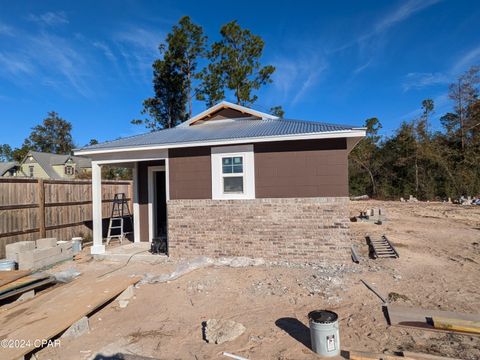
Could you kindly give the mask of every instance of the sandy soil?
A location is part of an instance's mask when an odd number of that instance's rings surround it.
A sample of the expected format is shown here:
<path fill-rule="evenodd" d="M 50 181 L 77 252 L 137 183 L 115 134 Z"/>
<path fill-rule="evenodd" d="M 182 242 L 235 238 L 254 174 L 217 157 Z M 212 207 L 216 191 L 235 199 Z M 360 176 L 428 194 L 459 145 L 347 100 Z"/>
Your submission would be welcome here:
<path fill-rule="evenodd" d="M 90 317 L 91 332 L 75 339 L 63 340 L 61 348 L 46 348 L 36 353 L 38 359 L 89 359 L 101 354 L 126 353 L 165 359 L 228 359 L 221 355 L 224 350 L 251 359 L 314 359 L 318 357 L 309 349 L 309 334 L 306 314 L 311 310 L 325 308 L 336 311 L 340 316 L 340 330 L 342 349 L 379 352 L 390 352 L 406 350 L 467 359 L 480 359 L 480 336 L 457 335 L 407 328 L 389 327 L 382 312 L 381 301 L 361 283 L 360 279 L 366 280 L 386 296 L 397 292 L 396 302 L 420 307 L 471 313 L 480 313 L 480 208 L 438 203 L 410 203 L 368 201 L 351 203 L 351 215 L 358 215 L 359 210 L 382 206 L 387 212 L 388 220 L 381 225 L 366 223 L 351 223 L 352 240 L 362 257 L 360 264 L 349 263 L 343 266 L 317 265 L 296 266 L 287 264 L 242 268 L 213 267 L 197 270 L 169 283 L 140 285 L 127 308 L 120 309 L 114 301 Z M 207 344 L 202 338 L 202 322 L 210 318 L 229 319 L 242 323 L 247 329 L 245 333 L 233 341 L 219 345 Z M 365 241 L 365 234 L 378 235 L 386 234 L 400 253 L 400 259 L 368 259 L 368 248 Z M 163 264 L 152 265 L 133 263 L 117 271 L 127 274 L 161 274 L 172 270 L 177 265 L 170 261 Z M 79 270 L 85 272 L 102 272 L 120 265 L 91 261 L 75 264 Z"/>

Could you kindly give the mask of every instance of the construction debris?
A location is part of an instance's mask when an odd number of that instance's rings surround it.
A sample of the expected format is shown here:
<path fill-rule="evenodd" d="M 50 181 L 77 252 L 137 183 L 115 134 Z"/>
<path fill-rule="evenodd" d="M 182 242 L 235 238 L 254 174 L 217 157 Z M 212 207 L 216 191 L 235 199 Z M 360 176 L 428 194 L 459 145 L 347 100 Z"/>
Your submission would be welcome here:
<path fill-rule="evenodd" d="M 0 301 L 3 300 L 8 299 L 39 288 L 54 284 L 56 279 L 44 273 L 38 273 L 21 277 L 4 284 L 5 285 L 0 286 Z"/>
<path fill-rule="evenodd" d="M 438 316 L 432 317 L 433 325 L 435 329 L 440 329 L 453 331 L 473 333 L 480 335 L 480 321 L 476 321 L 457 319 L 453 319 L 445 318 Z"/>
<path fill-rule="evenodd" d="M 364 200 L 368 200 L 370 199 L 368 195 L 359 195 L 361 196 L 356 196 L 350 197 L 350 200 L 355 201 Z"/>
<path fill-rule="evenodd" d="M 204 329 L 204 339 L 209 343 L 221 344 L 225 342 L 233 340 L 244 333 L 246 329 L 243 325 L 232 320 L 224 320 L 210 319 L 203 323 Z"/>
<path fill-rule="evenodd" d="M 372 209 L 361 211 L 360 210 L 360 215 L 354 218 L 353 217 L 353 221 L 364 222 L 368 222 L 378 224 L 383 224 L 381 223 L 387 220 L 385 209 L 381 208 L 370 208 Z"/>
<path fill-rule="evenodd" d="M 2 358 L 9 359 L 18 359 L 35 349 L 35 339 L 42 339 L 47 341 L 59 334 L 83 317 L 89 315 L 108 301 L 124 291 L 129 286 L 139 281 L 140 277 L 126 277 L 122 275 L 99 278 L 85 277 L 64 285 L 54 290 L 0 313 L 0 327 L 4 336 L 4 341 L 22 339 L 25 343 L 25 347 L 10 347 L 2 349 Z M 29 316 L 16 316 L 27 312 Z"/>
<path fill-rule="evenodd" d="M 358 264 L 359 262 L 359 258 L 355 248 L 353 244 L 351 247 L 351 254 L 352 260 L 353 262 Z"/>
<path fill-rule="evenodd" d="M 85 316 L 73 324 L 62 334 L 61 338 L 76 338 L 81 336 L 84 334 L 89 332 L 90 330 L 88 317 Z"/>
<path fill-rule="evenodd" d="M 389 325 L 396 326 L 402 326 L 420 328 L 427 330 L 454 332 L 461 333 L 480 334 L 480 314 L 474 314 L 459 313 L 447 311 L 433 310 L 389 304 L 385 305 L 387 312 Z M 435 326 L 435 319 L 437 319 L 437 326 Z"/>
<path fill-rule="evenodd" d="M 131 285 L 121 293 L 117 298 L 118 303 L 120 308 L 126 308 L 129 303 L 130 299 L 132 299 L 134 295 L 134 287 L 135 286 Z"/>
<path fill-rule="evenodd" d="M 223 355 L 237 360 L 248 360 L 248 359 L 237 355 L 226 352 L 223 352 Z"/>
<path fill-rule="evenodd" d="M 379 298 L 380 298 L 385 305 L 387 302 L 383 296 L 372 286 L 365 281 L 366 280 L 361 279 L 360 281 L 370 290 Z"/>

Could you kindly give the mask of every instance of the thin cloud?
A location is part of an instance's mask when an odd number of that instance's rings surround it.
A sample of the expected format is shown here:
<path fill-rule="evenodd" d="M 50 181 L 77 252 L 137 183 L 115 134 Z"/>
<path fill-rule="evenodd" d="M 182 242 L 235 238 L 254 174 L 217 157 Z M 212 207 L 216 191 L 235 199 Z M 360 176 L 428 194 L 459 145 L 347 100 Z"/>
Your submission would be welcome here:
<path fill-rule="evenodd" d="M 467 51 L 460 55 L 450 68 L 444 72 L 428 73 L 413 72 L 406 75 L 402 84 L 403 91 L 405 92 L 414 89 L 419 89 L 431 86 L 450 83 L 462 73 L 467 70 L 470 66 L 477 64 L 480 60 L 480 45 Z"/>
<path fill-rule="evenodd" d="M 459 74 L 458 73 L 463 71 L 468 67 L 480 61 L 480 46 L 477 46 L 463 54 L 455 63 L 451 70 L 451 73 Z"/>
<path fill-rule="evenodd" d="M 413 72 L 407 74 L 402 84 L 403 91 L 406 92 L 412 89 L 419 89 L 430 86 L 444 84 L 448 83 L 450 81 L 450 77 L 443 73 L 423 73 Z"/>
<path fill-rule="evenodd" d="M 113 62 L 116 62 L 117 60 L 116 56 L 113 53 L 110 47 L 103 42 L 95 41 L 92 45 L 102 51 L 102 52 L 105 56 L 106 57 Z"/>
<path fill-rule="evenodd" d="M 416 13 L 433 5 L 441 1 L 439 0 L 408 0 L 410 1 L 403 2 L 402 5 L 395 9 L 391 12 L 385 15 L 381 20 L 377 22 L 372 33 L 372 35 L 384 32 L 393 26 L 406 20 Z"/>
<path fill-rule="evenodd" d="M 31 74 L 35 71 L 28 59 L 22 59 L 19 54 L 11 53 L 4 53 L 0 52 L 0 73 L 7 77 L 11 78 L 15 78 L 22 75 L 27 74 Z"/>
<path fill-rule="evenodd" d="M 374 63 L 374 59 L 382 49 L 386 43 L 383 39 L 390 29 L 404 22 L 417 13 L 434 5 L 442 0 L 409 0 L 403 2 L 398 6 L 386 13 L 379 19 L 375 22 L 371 28 L 350 41 L 329 51 L 329 53 L 336 53 L 344 51 L 351 48 L 357 47 L 360 53 L 361 65 L 357 66 L 353 71 L 354 76 L 370 67 Z M 366 54 L 369 60 L 364 59 Z"/>
<path fill-rule="evenodd" d="M 272 63 L 277 67 L 273 77 L 273 83 L 275 88 L 281 95 L 284 101 L 287 99 L 292 99 L 290 104 L 294 105 L 303 100 L 307 92 L 316 85 L 320 81 L 322 73 L 328 68 L 328 62 L 322 57 L 304 53 L 296 58 L 291 57 L 278 59 Z"/>
<path fill-rule="evenodd" d="M 5 24 L 0 23 L 0 35 L 11 36 L 15 35 L 14 34 L 13 28 Z"/>
<path fill-rule="evenodd" d="M 50 27 L 67 24 L 69 23 L 68 17 L 64 11 L 59 11 L 57 12 L 47 12 L 39 15 L 31 14 L 28 16 L 28 20 L 35 22 L 41 25 L 52 26 Z"/>
<path fill-rule="evenodd" d="M 141 28 L 131 26 L 128 30 L 117 33 L 114 37 L 114 41 L 127 66 L 130 75 L 135 79 L 142 78 L 143 82 L 149 82 L 152 63 L 159 56 L 158 49 L 159 44 L 163 41 L 164 37 L 162 33 Z"/>

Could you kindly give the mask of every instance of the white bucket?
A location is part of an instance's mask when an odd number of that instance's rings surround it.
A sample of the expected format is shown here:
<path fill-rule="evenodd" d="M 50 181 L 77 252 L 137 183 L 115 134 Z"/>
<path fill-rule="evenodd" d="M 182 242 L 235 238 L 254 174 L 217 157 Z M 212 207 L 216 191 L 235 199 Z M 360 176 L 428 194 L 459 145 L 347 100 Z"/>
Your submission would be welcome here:
<path fill-rule="evenodd" d="M 82 251 L 82 246 L 83 238 L 81 237 L 73 237 L 72 240 L 72 250 L 74 255 L 77 254 Z"/>
<path fill-rule="evenodd" d="M 340 355 L 340 344 L 338 320 L 338 315 L 332 311 L 324 310 L 311 311 L 308 315 L 310 328 L 312 350 L 319 355 L 326 357 L 336 356 Z"/>
<path fill-rule="evenodd" d="M 7 259 L 0 259 L 0 271 L 10 271 L 15 270 L 16 266 L 16 265 L 15 261 Z"/>

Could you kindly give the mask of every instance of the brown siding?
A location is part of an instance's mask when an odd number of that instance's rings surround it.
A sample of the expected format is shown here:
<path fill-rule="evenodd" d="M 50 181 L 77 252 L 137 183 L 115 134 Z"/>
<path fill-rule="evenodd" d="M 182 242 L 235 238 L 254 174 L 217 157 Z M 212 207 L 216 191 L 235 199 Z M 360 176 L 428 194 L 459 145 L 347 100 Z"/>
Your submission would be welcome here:
<path fill-rule="evenodd" d="M 159 161 L 147 161 L 138 163 L 138 193 L 139 209 L 140 231 L 140 240 L 149 242 L 148 204 L 148 166 L 161 166 L 165 164 L 163 160 Z"/>
<path fill-rule="evenodd" d="M 323 197 L 343 197 L 348 196 L 348 153 L 345 139 L 327 139 L 323 140 L 274 142 L 254 144 L 255 158 L 255 172 L 256 198 L 263 198 Z"/>
<path fill-rule="evenodd" d="M 211 152 L 210 147 L 197 147 L 193 148 L 169 149 L 169 175 L 170 199 L 211 199 L 212 195 L 211 188 Z"/>

